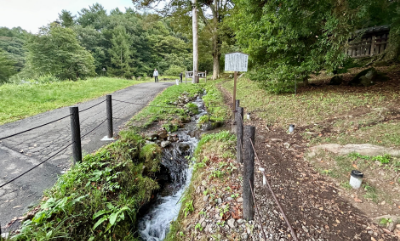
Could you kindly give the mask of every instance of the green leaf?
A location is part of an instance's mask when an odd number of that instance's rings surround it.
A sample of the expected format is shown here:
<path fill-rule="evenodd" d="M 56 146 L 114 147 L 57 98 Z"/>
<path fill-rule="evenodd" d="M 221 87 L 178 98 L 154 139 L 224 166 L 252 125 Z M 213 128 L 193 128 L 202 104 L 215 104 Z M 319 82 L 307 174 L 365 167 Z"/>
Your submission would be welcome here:
<path fill-rule="evenodd" d="M 108 218 L 107 216 L 103 216 L 102 218 L 97 221 L 93 227 L 93 231 L 94 230 L 101 224 L 105 221 L 109 219 Z"/>
<path fill-rule="evenodd" d="M 93 215 L 93 219 L 97 219 L 96 218 L 103 215 L 104 214 L 109 213 L 109 211 L 105 210 L 101 210 L 97 212 Z"/>
<path fill-rule="evenodd" d="M 115 212 L 117 213 L 112 213 L 109 217 L 110 224 L 113 225 L 114 225 L 118 216 L 120 212 Z"/>

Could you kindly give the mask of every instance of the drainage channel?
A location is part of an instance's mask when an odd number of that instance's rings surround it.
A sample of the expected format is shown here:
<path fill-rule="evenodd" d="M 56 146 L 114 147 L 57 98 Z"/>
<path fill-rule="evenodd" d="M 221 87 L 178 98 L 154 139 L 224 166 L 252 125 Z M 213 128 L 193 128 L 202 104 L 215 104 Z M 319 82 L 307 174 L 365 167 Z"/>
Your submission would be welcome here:
<path fill-rule="evenodd" d="M 170 223 L 177 218 L 181 205 L 180 201 L 185 190 L 189 186 L 192 174 L 192 168 L 188 165 L 187 157 L 192 155 L 198 143 L 199 131 L 196 125 L 199 118 L 207 113 L 205 110 L 204 104 L 201 98 L 197 96 L 197 99 L 191 103 L 197 104 L 200 113 L 192 117 L 190 122 L 176 132 L 179 139 L 179 141 L 171 143 L 171 146 L 163 150 L 162 161 L 162 166 L 167 167 L 168 173 L 163 176 L 168 175 L 168 177 L 164 177 L 167 182 L 164 186 L 163 190 L 157 195 L 156 200 L 139 218 L 138 227 L 141 239 L 145 241 L 159 241 L 164 240 L 169 230 Z"/>

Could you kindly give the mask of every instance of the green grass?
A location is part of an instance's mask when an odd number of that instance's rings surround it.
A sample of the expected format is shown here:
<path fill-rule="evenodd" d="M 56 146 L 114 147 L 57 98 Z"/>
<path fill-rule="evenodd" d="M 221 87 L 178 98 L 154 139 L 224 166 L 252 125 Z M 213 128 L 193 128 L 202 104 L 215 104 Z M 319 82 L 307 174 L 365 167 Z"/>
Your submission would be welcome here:
<path fill-rule="evenodd" d="M 340 90 L 327 86 L 317 89 L 302 92 L 296 95 L 292 94 L 276 95 L 267 93 L 265 90 L 259 88 L 257 83 L 244 78 L 239 78 L 237 84 L 237 99 L 241 100 L 240 105 L 245 108 L 245 112 L 254 112 L 269 124 L 284 127 L 288 124 L 294 123 L 298 126 L 302 126 L 323 121 L 327 118 L 333 118 L 345 113 L 349 113 L 359 107 L 370 106 L 371 108 L 388 107 L 388 102 L 398 99 L 399 93 L 395 90 L 385 89 L 381 92 L 377 91 L 368 91 L 368 90 L 356 92 L 354 89 L 350 88 Z M 233 81 L 226 81 L 222 86 L 232 93 L 233 91 Z"/>
<path fill-rule="evenodd" d="M 155 174 L 159 169 L 161 151 L 159 147 L 153 144 L 146 144 L 142 138 L 131 131 L 124 131 L 120 133 L 121 139 L 101 149 L 96 153 L 85 156 L 83 162 L 75 166 L 65 174 L 61 176 L 55 185 L 45 193 L 39 209 L 33 219 L 25 221 L 22 225 L 21 232 L 11 240 L 134 240 L 135 225 L 139 208 L 151 199 L 153 191 L 159 188 L 158 183 L 153 179 Z"/>
<path fill-rule="evenodd" d="M 165 90 L 154 99 L 151 103 L 132 118 L 128 124 L 128 126 L 134 127 L 145 128 L 147 127 L 156 121 L 164 121 L 169 122 L 165 125 L 172 129 L 176 129 L 172 126 L 175 126 L 182 121 L 189 118 L 188 113 L 182 108 L 176 108 L 176 102 L 181 95 L 186 92 L 190 98 L 197 94 L 201 94 L 205 89 L 208 93 L 202 97 L 208 112 L 214 119 L 223 120 L 228 116 L 229 111 L 228 107 L 224 105 L 222 95 L 219 91 L 216 86 L 220 82 L 216 81 L 208 81 L 207 83 L 193 84 L 189 83 L 187 84 L 173 85 Z M 193 108 L 192 104 L 188 104 L 187 107 L 189 111 L 196 112 L 195 108 Z"/>
<path fill-rule="evenodd" d="M 46 84 L 30 84 L 20 85 L 8 84 L 0 85 L 0 124 L 11 122 L 18 120 L 44 112 L 66 106 L 85 101 L 102 96 L 135 84 L 143 83 L 149 81 L 137 81 L 115 78 L 101 77 L 99 78 L 91 78 L 86 80 L 54 82 Z"/>

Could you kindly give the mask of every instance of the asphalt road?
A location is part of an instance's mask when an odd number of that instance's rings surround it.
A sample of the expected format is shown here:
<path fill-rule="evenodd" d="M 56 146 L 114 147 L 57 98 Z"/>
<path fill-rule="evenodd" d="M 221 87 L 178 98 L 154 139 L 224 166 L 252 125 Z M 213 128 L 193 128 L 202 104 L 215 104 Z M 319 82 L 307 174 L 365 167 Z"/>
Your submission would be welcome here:
<path fill-rule="evenodd" d="M 71 142 L 70 118 L 69 117 L 49 125 L 0 141 L 0 185 L 8 181 L 54 154 Z M 58 176 L 67 170 L 72 163 L 72 148 L 70 147 L 47 162 L 13 182 L 0 189 L 0 223 L 3 228 L 15 217 L 20 217 L 31 207 L 39 202 L 45 189 L 50 188 L 56 181 Z M 144 107 L 160 92 L 174 83 L 168 82 L 162 83 L 146 83 L 135 85 L 113 93 L 112 97 L 119 100 L 138 103 L 134 105 L 113 101 L 113 117 L 118 118 L 114 120 L 114 133 L 118 133 L 119 129 L 136 113 Z M 58 119 L 69 114 L 69 107 L 65 107 L 43 113 L 18 121 L 0 126 L 0 138 Z M 104 102 L 92 108 L 80 113 L 81 137 L 90 131 L 106 119 L 106 103 Z M 83 154 L 92 152 L 111 141 L 100 141 L 107 133 L 107 121 L 97 129 L 82 139 Z M 105 96 L 86 102 L 77 104 L 79 110 L 83 110 L 104 100 Z M 6 233 L 9 229 L 2 231 Z"/>

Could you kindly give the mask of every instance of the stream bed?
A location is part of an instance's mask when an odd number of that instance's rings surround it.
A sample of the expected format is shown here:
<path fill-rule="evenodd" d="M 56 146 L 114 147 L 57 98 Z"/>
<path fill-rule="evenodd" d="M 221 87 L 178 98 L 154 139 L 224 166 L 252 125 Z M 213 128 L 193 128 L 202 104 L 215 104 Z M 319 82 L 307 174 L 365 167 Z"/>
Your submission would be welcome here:
<path fill-rule="evenodd" d="M 185 190 L 190 184 L 192 173 L 192 169 L 188 163 L 187 156 L 191 157 L 198 143 L 199 132 L 196 125 L 199 118 L 207 113 L 205 109 L 204 104 L 201 98 L 197 97 L 192 103 L 196 104 L 199 108 L 199 114 L 191 117 L 191 121 L 181 128 L 175 133 L 179 139 L 179 141 L 171 143 L 171 145 L 163 150 L 162 159 L 162 168 L 168 168 L 167 173 L 168 177 L 165 177 L 166 182 L 156 197 L 156 199 L 139 218 L 138 227 L 141 239 L 145 241 L 159 241 L 164 240 L 169 230 L 170 223 L 177 218 L 181 205 L 180 201 L 183 195 Z"/>

